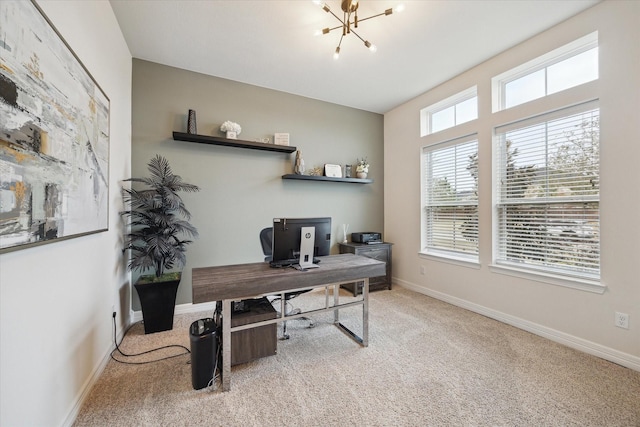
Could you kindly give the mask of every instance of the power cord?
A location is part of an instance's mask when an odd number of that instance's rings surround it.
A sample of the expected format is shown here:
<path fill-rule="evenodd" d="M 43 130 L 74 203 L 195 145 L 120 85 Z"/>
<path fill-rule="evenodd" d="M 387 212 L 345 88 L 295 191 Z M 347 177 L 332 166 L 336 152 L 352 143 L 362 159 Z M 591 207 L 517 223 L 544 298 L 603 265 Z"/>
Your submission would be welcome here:
<path fill-rule="evenodd" d="M 110 354 L 111 359 L 119 363 L 134 365 L 139 365 L 153 363 L 192 353 L 189 349 L 181 345 L 168 345 L 145 351 L 140 353 L 130 354 L 125 353 L 121 350 L 117 341 L 116 314 L 114 310 L 113 315 L 113 333 L 115 348 Z M 154 360 L 142 362 L 130 362 L 119 360 L 113 356 L 117 352 L 126 357 L 133 357 L 151 353 L 153 352 L 174 347 L 183 349 L 187 352 Z M 120 345 L 131 328 L 141 322 L 135 322 L 126 329 L 120 342 Z"/>
<path fill-rule="evenodd" d="M 211 380 L 208 382 L 207 387 L 210 391 L 214 391 L 218 389 L 221 384 L 221 376 L 219 372 L 217 374 L 220 352 L 221 348 L 220 341 L 216 335 L 217 345 L 217 349 L 214 366 L 213 368 Z"/>
<path fill-rule="evenodd" d="M 221 383 L 221 375 L 219 371 L 220 353 L 222 345 L 221 337 L 218 330 L 216 330 L 215 338 L 216 342 L 216 353 L 215 360 L 212 372 L 212 376 L 208 383 L 206 387 L 211 392 L 216 390 L 220 387 Z M 212 319 L 213 318 L 216 325 L 220 325 L 221 305 L 222 301 L 218 301 L 214 310 Z"/>

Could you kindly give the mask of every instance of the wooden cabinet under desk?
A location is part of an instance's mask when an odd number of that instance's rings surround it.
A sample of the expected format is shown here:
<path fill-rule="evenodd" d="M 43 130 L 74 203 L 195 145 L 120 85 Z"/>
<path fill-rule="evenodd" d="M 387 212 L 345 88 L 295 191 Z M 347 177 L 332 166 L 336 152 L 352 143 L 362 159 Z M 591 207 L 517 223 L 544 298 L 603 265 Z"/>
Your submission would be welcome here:
<path fill-rule="evenodd" d="M 232 332 L 231 365 L 233 366 L 276 354 L 277 350 L 277 325 L 273 324 L 261 326 L 252 329 L 248 329 Z M 231 326 L 235 327 L 266 320 L 275 319 L 277 315 L 276 311 L 266 297 L 258 299 L 245 301 L 249 306 L 249 310 L 245 312 L 233 312 L 231 318 Z"/>
<path fill-rule="evenodd" d="M 386 263 L 386 276 L 371 277 L 369 281 L 369 289 L 372 291 L 383 289 L 392 289 L 392 243 L 387 242 L 374 244 L 367 244 L 350 242 L 348 243 L 339 243 L 339 250 L 341 254 L 347 253 L 351 253 L 382 261 Z M 357 283 L 350 283 L 342 285 L 342 287 L 352 292 L 354 296 L 361 294 L 362 282 Z"/>

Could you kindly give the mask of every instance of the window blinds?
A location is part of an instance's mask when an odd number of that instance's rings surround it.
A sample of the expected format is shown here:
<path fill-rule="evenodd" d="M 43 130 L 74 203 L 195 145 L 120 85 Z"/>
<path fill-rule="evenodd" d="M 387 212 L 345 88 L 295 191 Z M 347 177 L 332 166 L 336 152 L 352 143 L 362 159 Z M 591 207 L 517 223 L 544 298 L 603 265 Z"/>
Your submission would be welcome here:
<path fill-rule="evenodd" d="M 498 155 L 497 188 L 497 237 L 498 243 L 496 262 L 527 267 L 553 273 L 573 275 L 590 279 L 599 278 L 600 257 L 599 252 L 599 111 L 596 103 L 588 103 L 496 129 Z"/>
<path fill-rule="evenodd" d="M 465 139 L 423 149 L 423 238 L 423 249 L 428 252 L 448 253 L 454 255 L 473 255 L 477 260 L 478 248 L 478 211 L 477 178 L 478 169 L 477 158 L 478 144 L 477 139 Z"/>

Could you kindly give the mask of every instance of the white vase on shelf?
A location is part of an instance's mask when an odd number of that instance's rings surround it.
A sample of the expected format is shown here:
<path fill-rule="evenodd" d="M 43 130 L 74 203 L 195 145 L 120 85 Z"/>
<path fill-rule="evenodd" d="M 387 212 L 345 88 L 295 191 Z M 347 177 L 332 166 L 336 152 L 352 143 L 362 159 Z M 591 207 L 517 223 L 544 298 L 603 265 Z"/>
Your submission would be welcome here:
<path fill-rule="evenodd" d="M 357 178 L 362 179 L 366 179 L 367 177 L 367 173 L 365 172 L 357 172 L 356 174 Z"/>

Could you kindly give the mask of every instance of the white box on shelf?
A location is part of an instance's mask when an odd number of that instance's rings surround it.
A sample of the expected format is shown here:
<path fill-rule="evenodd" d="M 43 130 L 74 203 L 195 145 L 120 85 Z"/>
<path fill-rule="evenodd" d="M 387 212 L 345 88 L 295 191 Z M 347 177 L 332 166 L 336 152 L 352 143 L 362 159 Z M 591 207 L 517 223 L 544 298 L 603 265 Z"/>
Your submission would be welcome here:
<path fill-rule="evenodd" d="M 274 138 L 274 143 L 277 145 L 289 146 L 289 133 L 275 133 Z"/>
<path fill-rule="evenodd" d="M 324 167 L 324 172 L 325 176 L 329 177 L 342 178 L 342 169 L 340 165 L 330 164 L 325 164 Z"/>

